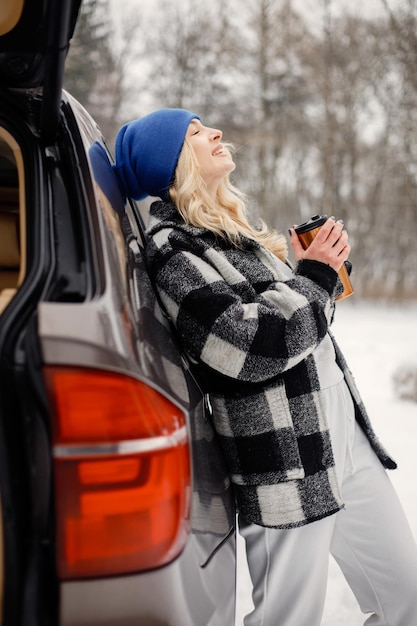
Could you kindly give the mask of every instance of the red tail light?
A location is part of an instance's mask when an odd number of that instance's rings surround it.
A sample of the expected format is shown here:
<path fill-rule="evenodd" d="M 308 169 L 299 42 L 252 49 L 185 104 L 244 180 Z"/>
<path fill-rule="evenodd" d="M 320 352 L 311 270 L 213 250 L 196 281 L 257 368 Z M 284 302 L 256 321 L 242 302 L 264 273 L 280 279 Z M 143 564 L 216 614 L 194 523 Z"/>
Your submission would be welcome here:
<path fill-rule="evenodd" d="M 58 553 L 58 572 L 62 579 L 113 575 L 155 568 L 167 563 L 177 556 L 184 546 L 188 529 L 190 489 L 190 466 L 185 417 L 180 409 L 151 387 L 131 377 L 105 371 L 48 366 L 45 370 L 46 383 L 52 406 Z"/>

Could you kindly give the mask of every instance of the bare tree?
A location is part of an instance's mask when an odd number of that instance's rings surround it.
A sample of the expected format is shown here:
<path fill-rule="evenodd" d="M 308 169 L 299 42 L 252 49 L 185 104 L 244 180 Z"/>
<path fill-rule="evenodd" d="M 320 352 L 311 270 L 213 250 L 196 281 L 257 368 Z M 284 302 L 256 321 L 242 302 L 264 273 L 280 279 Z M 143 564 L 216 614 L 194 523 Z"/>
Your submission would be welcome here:
<path fill-rule="evenodd" d="M 238 185 L 248 192 L 257 213 L 281 230 L 318 212 L 327 212 L 345 220 L 353 243 L 354 282 L 357 293 L 364 295 L 402 297 L 417 296 L 417 249 L 414 241 L 417 230 L 417 118 L 416 95 L 417 57 L 415 0 L 405 0 L 401 10 L 387 10 L 386 15 L 365 19 L 357 15 L 332 12 L 338 0 L 321 0 L 322 28 L 313 30 L 289 0 L 212 0 L 186 0 L 180 3 L 158 0 L 152 22 L 141 29 L 141 38 L 146 46 L 143 63 L 138 57 L 116 70 L 119 78 L 139 63 L 137 116 L 161 106 L 184 107 L 198 112 L 208 124 L 222 128 L 226 139 L 235 143 L 238 167 L 234 175 Z M 156 14 L 159 26 L 154 28 Z"/>
<path fill-rule="evenodd" d="M 230 1 L 215 0 L 209 3 L 205 0 L 187 0 L 181 3 L 173 3 L 168 0 L 159 0 L 156 10 L 163 18 L 166 28 L 158 29 L 149 28 L 147 42 L 147 56 L 151 61 L 148 74 L 147 86 L 157 105 L 197 109 L 203 116 L 210 115 L 215 118 L 217 112 L 228 109 L 229 95 L 231 86 L 230 79 L 233 74 L 234 57 L 233 34 L 229 29 L 229 15 L 227 10 Z"/>
<path fill-rule="evenodd" d="M 293 9 L 291 0 L 257 0 L 246 3 L 246 39 L 240 53 L 245 60 L 245 75 L 247 95 L 239 105 L 245 112 L 246 124 L 241 127 L 240 138 L 248 154 L 243 166 L 243 185 L 250 195 L 256 199 L 259 211 L 268 222 L 282 229 L 292 223 L 299 209 L 296 191 L 302 178 L 304 155 L 299 139 L 304 135 L 304 140 L 310 133 L 306 122 L 305 109 L 310 99 L 310 90 L 305 78 L 302 56 L 303 49 L 312 38 L 301 18 Z"/>
<path fill-rule="evenodd" d="M 116 39 L 113 22 L 110 18 L 108 0 L 84 0 L 67 60 L 64 84 L 65 88 L 84 105 L 98 122 L 105 136 L 112 140 L 120 124 L 120 112 L 122 104 L 126 103 L 128 91 L 126 80 L 129 63 L 133 61 L 141 19 L 137 12 L 120 17 L 119 32 Z"/>

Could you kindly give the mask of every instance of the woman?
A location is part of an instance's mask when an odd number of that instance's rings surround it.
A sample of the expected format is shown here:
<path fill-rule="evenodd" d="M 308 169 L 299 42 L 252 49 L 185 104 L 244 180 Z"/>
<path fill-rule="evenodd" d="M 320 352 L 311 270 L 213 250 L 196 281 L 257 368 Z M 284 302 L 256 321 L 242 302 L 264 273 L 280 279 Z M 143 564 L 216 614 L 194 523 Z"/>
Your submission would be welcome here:
<path fill-rule="evenodd" d="M 336 558 L 364 613 L 372 613 L 366 624 L 377 626 L 408 626 L 417 625 L 417 550 L 401 506 L 384 469 L 397 467 L 377 439 L 348 368 L 329 331 L 338 294 L 342 288 L 337 272 L 351 252 L 343 224 L 330 217 L 305 252 L 292 228 L 289 237 L 298 264 L 293 271 L 287 263 L 287 246 L 284 237 L 262 225 L 254 229 L 247 220 L 243 196 L 228 179 L 235 165 L 219 130 L 206 127 L 198 116 L 181 109 L 163 109 L 125 125 L 117 134 L 115 171 L 124 194 L 139 200 L 149 195 L 162 198 L 150 206 L 147 254 L 150 272 L 196 374 L 211 399 L 214 423 L 235 490 L 241 535 L 245 538 L 248 563 L 253 585 L 254 611 L 245 618 L 245 626 L 319 626 L 324 606 L 329 552 Z"/>

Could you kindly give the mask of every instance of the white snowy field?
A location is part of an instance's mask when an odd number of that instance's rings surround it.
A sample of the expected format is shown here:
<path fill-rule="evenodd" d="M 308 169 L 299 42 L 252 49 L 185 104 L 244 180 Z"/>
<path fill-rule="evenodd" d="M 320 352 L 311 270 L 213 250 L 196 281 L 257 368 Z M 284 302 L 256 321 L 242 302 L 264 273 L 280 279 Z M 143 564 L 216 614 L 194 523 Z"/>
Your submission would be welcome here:
<path fill-rule="evenodd" d="M 333 331 L 354 375 L 378 435 L 398 464 L 398 469 L 389 473 L 405 509 L 417 541 L 417 403 L 401 400 L 396 396 L 392 378 L 394 373 L 400 365 L 411 362 L 417 364 L 417 303 L 409 305 L 386 305 L 379 303 L 363 303 L 355 301 L 353 297 L 338 303 Z M 334 561 L 330 557 L 330 568 L 326 606 L 321 626 L 362 626 L 366 618 L 357 607 L 356 601 Z M 244 615 L 252 609 L 251 585 L 246 566 L 243 541 L 238 538 L 238 601 L 236 626 L 242 626 Z"/>

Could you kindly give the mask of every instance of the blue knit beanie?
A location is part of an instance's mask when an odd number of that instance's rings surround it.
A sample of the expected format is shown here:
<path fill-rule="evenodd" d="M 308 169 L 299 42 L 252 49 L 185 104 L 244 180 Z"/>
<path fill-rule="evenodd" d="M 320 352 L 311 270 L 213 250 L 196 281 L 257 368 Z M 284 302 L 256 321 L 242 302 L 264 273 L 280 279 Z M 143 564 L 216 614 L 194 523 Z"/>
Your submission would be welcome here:
<path fill-rule="evenodd" d="M 173 182 L 176 167 L 188 127 L 192 119 L 200 119 L 200 117 L 184 109 L 167 108 L 156 111 L 144 117 L 125 124 L 119 131 L 116 138 L 116 162 L 113 167 L 123 194 L 139 201 L 151 195 L 165 199 Z"/>

